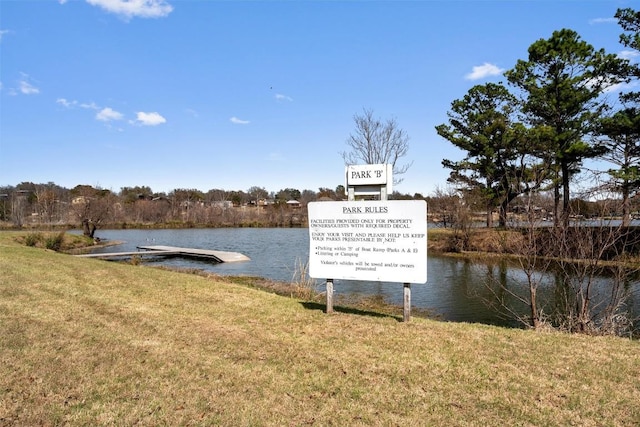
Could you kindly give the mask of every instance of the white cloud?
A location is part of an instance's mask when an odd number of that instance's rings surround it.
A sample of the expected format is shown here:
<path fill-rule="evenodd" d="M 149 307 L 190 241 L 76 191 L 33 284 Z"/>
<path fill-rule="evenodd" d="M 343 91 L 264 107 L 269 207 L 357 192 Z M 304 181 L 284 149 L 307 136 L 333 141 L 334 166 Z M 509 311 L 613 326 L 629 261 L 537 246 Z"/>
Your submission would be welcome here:
<path fill-rule="evenodd" d="M 230 121 L 235 124 L 240 124 L 244 125 L 245 124 L 249 124 L 250 122 L 251 121 L 243 120 L 242 120 L 234 116 L 230 118 Z"/>
<path fill-rule="evenodd" d="M 137 112 L 137 118 L 135 123 L 140 124 L 144 126 L 154 126 L 166 123 L 166 119 L 157 112 L 148 112 L 150 113 L 142 112 Z"/>
<path fill-rule="evenodd" d="M 120 112 L 114 110 L 109 107 L 106 107 L 99 111 L 96 115 L 96 119 L 102 121 L 107 122 L 116 120 L 120 120 L 124 117 L 123 116 Z"/>
<path fill-rule="evenodd" d="M 464 79 L 471 80 L 476 80 L 491 76 L 499 75 L 503 73 L 504 69 L 502 69 L 493 64 L 487 63 L 483 63 L 485 64 L 479 66 L 475 66 L 472 68 L 472 72 L 466 75 Z"/>
<path fill-rule="evenodd" d="M 135 17 L 146 18 L 155 18 L 166 17 L 172 12 L 173 8 L 167 1 L 163 0 L 85 0 L 91 5 L 100 7 L 108 12 L 116 14 L 126 19 Z"/>
<path fill-rule="evenodd" d="M 3 35 L 10 33 L 10 30 L 0 30 L 0 43 L 3 37 Z"/>
<path fill-rule="evenodd" d="M 26 74 L 22 73 L 22 79 L 18 81 L 19 90 L 22 94 L 29 95 L 38 94 L 40 91 L 37 87 L 33 86 L 29 81 L 29 76 Z"/>
<path fill-rule="evenodd" d="M 292 102 L 293 100 L 292 98 L 283 94 L 276 94 L 275 97 L 276 100 L 281 101 L 287 101 Z"/>
<path fill-rule="evenodd" d="M 79 108 L 98 111 L 97 112 L 94 119 L 104 122 L 110 122 L 124 120 L 125 118 L 124 114 L 109 107 L 102 108 L 94 102 L 86 103 L 82 103 L 76 100 L 71 100 L 64 98 L 57 98 L 56 103 L 68 109 Z M 136 120 L 128 120 L 129 125 L 152 126 L 156 126 L 165 123 L 167 121 L 163 116 L 156 112 L 136 112 Z M 119 131 L 123 131 L 123 129 L 118 129 Z"/>
<path fill-rule="evenodd" d="M 618 55 L 619 58 L 625 59 L 632 60 L 640 55 L 639 51 L 631 50 L 622 50 Z"/>
<path fill-rule="evenodd" d="M 622 82 L 620 83 L 613 83 L 607 79 L 603 80 L 599 79 L 595 79 L 586 83 L 589 88 L 592 89 L 599 87 L 602 92 L 606 94 L 623 92 L 624 91 L 631 90 L 637 85 L 635 82 L 629 83 Z"/>
<path fill-rule="evenodd" d="M 41 91 L 28 82 L 23 80 L 19 82 L 19 89 L 21 93 L 28 95 L 35 94 L 37 94 Z"/>
<path fill-rule="evenodd" d="M 90 103 L 83 103 L 79 104 L 81 108 L 87 109 L 98 110 L 101 108 L 93 102 Z"/>
<path fill-rule="evenodd" d="M 610 17 L 608 18 L 597 18 L 589 20 L 589 23 L 590 25 L 606 23 L 617 23 L 617 19 L 615 18 Z"/>
<path fill-rule="evenodd" d="M 57 103 L 64 106 L 65 107 L 69 108 L 72 106 L 72 102 L 69 102 L 67 99 L 63 98 L 59 98 L 56 100 L 56 104 Z"/>
<path fill-rule="evenodd" d="M 64 98 L 58 98 L 55 102 L 67 108 L 71 108 L 77 104 L 77 101 L 70 101 Z"/>
<path fill-rule="evenodd" d="M 65 98 L 57 98 L 56 103 L 70 109 L 72 108 L 79 107 L 83 109 L 98 110 L 102 110 L 95 102 L 85 103 L 81 103 L 76 100 L 69 100 Z"/>
<path fill-rule="evenodd" d="M 631 91 L 635 89 L 638 85 L 637 83 L 633 82 L 629 83 L 619 83 L 606 86 L 604 86 L 603 91 L 603 93 L 618 93 L 622 92 Z"/>

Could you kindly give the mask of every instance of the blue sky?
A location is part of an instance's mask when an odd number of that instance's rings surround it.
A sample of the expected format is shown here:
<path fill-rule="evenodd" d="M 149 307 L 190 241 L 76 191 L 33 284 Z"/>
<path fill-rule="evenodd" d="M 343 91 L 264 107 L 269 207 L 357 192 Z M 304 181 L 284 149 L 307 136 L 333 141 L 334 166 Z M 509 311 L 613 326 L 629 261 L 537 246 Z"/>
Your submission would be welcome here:
<path fill-rule="evenodd" d="M 0 186 L 28 181 L 39 183 L 53 182 L 69 189 L 81 183 L 119 191 L 121 187 L 145 185 L 160 193 L 179 188 L 245 190 L 256 185 L 275 192 L 286 187 L 312 190 L 344 184 L 344 164 L 340 153 L 348 148 L 344 142 L 354 130 L 353 115 L 371 108 L 380 119 L 394 118 L 410 137 L 407 162 L 414 162 L 396 191 L 428 195 L 445 184 L 449 172 L 441 167 L 441 159 L 460 160 L 463 154 L 436 134 L 434 127 L 445 122 L 449 105 L 477 84 L 504 81 L 501 73 L 527 57 L 527 48 L 538 39 L 550 37 L 553 31 L 568 27 L 578 32 L 585 41 L 610 53 L 625 54 L 617 39 L 622 31 L 613 17 L 617 8 L 640 6 L 632 1 L 541 1 L 235 1 L 189 0 L 0 0 Z"/>

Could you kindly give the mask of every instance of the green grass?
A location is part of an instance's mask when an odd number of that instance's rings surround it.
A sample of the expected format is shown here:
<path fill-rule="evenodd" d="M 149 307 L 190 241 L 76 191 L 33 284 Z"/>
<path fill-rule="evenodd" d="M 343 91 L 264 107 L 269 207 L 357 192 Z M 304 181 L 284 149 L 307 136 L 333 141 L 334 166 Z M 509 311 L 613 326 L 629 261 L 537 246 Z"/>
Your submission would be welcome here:
<path fill-rule="evenodd" d="M 404 324 L 399 316 L 339 308 L 333 316 L 323 313 L 321 304 L 285 297 L 226 280 L 145 267 L 75 257 L 17 243 L 12 233 L 0 233 L 0 425 L 220 425 L 239 426 L 326 425 L 585 426 L 634 426 L 640 424 L 640 343 L 626 339 L 527 331 L 479 325 L 450 323 L 418 318 Z"/>

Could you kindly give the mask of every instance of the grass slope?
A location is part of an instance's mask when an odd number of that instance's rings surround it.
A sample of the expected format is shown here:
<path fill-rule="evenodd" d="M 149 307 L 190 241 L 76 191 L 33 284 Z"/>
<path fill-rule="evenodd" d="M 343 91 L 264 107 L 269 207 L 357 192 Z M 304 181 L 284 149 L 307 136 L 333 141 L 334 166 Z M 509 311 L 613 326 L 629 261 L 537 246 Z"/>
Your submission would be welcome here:
<path fill-rule="evenodd" d="M 339 313 L 326 316 L 318 306 L 220 280 L 151 268 L 81 258 L 18 245 L 5 234 L 0 239 L 0 425 L 227 425 L 231 426 L 344 425 L 568 426 L 631 426 L 640 424 L 640 343 L 620 338 L 575 336 L 416 319 L 404 324 L 395 316 Z"/>

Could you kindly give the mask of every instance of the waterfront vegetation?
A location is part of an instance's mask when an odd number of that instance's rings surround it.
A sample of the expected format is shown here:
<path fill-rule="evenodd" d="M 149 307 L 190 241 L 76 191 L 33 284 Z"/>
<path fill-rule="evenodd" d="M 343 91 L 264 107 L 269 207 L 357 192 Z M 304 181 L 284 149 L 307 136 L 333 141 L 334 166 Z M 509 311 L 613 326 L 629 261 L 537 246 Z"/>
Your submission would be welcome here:
<path fill-rule="evenodd" d="M 74 257 L 47 249 L 40 244 L 25 245 L 26 233 L 1 232 L 0 245 L 0 425 L 480 425 L 537 425 L 628 426 L 640 424 L 640 342 L 626 338 L 502 328 L 475 324 L 450 323 L 415 317 L 407 324 L 400 317 L 380 310 L 337 305 L 335 314 L 325 315 L 323 304 L 312 297 L 284 296 L 257 288 L 251 278 L 234 279 Z M 82 237 L 65 235 L 63 241 L 80 246 Z"/>

